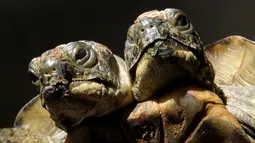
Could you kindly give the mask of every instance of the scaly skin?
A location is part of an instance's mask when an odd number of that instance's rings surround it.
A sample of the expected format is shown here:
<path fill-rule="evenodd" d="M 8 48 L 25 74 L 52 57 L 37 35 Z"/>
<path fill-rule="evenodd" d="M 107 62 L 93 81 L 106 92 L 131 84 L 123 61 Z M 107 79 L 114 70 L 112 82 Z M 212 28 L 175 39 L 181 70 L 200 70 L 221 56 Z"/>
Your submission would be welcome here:
<path fill-rule="evenodd" d="M 207 59 L 204 53 L 202 42 L 184 12 L 177 9 L 171 9 L 170 8 L 160 11 L 155 10 L 143 13 L 137 18 L 135 22 L 128 30 L 124 53 L 126 62 L 133 79 L 133 89 L 132 89 L 134 96 L 137 101 L 143 101 L 154 95 L 164 87 L 173 87 L 191 82 L 197 82 L 216 93 L 225 101 L 224 94 L 216 85 L 214 82 L 214 76 L 215 76 L 213 68 L 211 64 Z"/>
<path fill-rule="evenodd" d="M 190 86 L 184 86 L 167 93 L 162 94 L 162 96 L 136 104 L 131 102 L 125 105 L 123 103 L 127 103 L 125 99 L 115 100 L 121 106 L 115 106 L 111 104 L 112 100 L 106 100 L 118 98 L 109 98 L 110 94 L 106 95 L 102 93 L 95 96 L 89 93 L 96 93 L 92 90 L 97 89 L 97 86 L 91 86 L 87 82 L 92 82 L 85 80 L 77 86 L 79 90 L 74 90 L 72 83 L 68 86 L 62 86 L 71 83 L 77 78 L 77 74 L 81 77 L 92 77 L 100 74 L 95 74 L 96 71 L 92 72 L 84 72 L 81 74 L 80 70 L 92 70 L 98 64 L 97 70 L 101 70 L 106 73 L 116 69 L 123 70 L 115 73 L 120 73 L 116 80 L 129 79 L 128 71 L 124 68 L 125 64 L 120 58 L 118 64 L 114 65 L 115 61 L 107 65 L 109 57 L 117 58 L 111 54 L 110 50 L 100 44 L 92 42 L 87 42 L 89 48 L 91 44 L 97 55 L 97 62 L 92 62 L 89 67 L 83 67 L 82 65 L 78 65 L 72 57 L 70 59 L 70 53 L 75 53 L 71 55 L 77 55 L 76 50 L 84 47 L 84 43 L 76 42 L 72 42 L 66 45 L 63 45 L 50 54 L 39 57 L 40 61 L 32 60 L 29 67 L 29 71 L 37 71 L 33 76 L 38 76 L 41 97 L 43 102 L 43 106 L 48 110 L 56 124 L 68 133 L 65 143 L 74 142 L 161 142 L 191 142 L 199 140 L 205 140 L 210 136 L 213 141 L 223 142 L 226 141 L 234 141 L 249 142 L 249 141 L 240 125 L 237 121 L 226 109 L 220 98 L 211 92 L 202 88 Z M 87 110 L 87 106 L 95 103 L 105 108 L 95 108 L 98 110 Z M 105 81 L 111 81 L 112 76 L 98 76 Z M 238 138 L 232 139 L 230 134 L 235 134 Z M 61 118 L 56 118 L 56 113 L 62 114 Z M 53 91 L 46 88 L 54 85 Z M 219 126 L 224 126 L 223 130 L 216 129 Z M 82 56 L 80 52 L 76 58 Z M 124 97 L 128 98 L 128 91 Z M 108 109 L 104 106 L 111 105 Z M 200 134 L 201 130 L 206 134 Z M 104 81 L 99 83 L 106 84 Z M 215 130 L 212 134 L 211 129 Z M 104 65 L 99 63 L 103 61 Z M 98 80 L 94 80 L 93 82 L 98 82 Z M 106 50 L 108 54 L 104 54 Z M 37 66 L 30 66 L 35 64 Z M 68 75 L 69 72 L 73 74 Z M 83 84 L 87 86 L 80 86 Z M 114 84 L 107 84 L 108 86 Z M 226 118 L 228 123 L 226 125 Z M 63 105 L 66 105 L 64 109 Z"/>

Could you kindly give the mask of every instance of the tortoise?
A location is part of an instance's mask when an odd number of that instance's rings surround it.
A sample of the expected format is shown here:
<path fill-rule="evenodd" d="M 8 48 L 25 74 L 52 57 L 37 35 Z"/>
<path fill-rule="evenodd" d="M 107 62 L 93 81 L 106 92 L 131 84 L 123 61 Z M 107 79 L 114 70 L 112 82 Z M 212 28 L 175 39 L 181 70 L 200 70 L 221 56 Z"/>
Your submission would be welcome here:
<path fill-rule="evenodd" d="M 86 119 L 81 123 L 71 124 L 68 122 L 56 122 L 59 127 L 67 131 L 69 136 L 67 139 L 72 140 L 78 139 L 82 136 L 77 136 L 76 133 L 82 132 L 86 138 L 87 127 L 92 127 L 93 137 L 96 129 L 98 135 L 103 135 L 102 131 L 114 131 L 116 123 L 119 123 L 119 118 L 112 121 L 112 117 L 116 118 L 117 117 L 124 118 L 124 124 L 127 120 L 128 126 L 117 128 L 117 132 L 123 130 L 125 135 L 131 135 L 123 142 L 136 142 L 134 141 L 143 142 L 158 142 L 163 140 L 176 142 L 186 140 L 188 142 L 201 141 L 208 138 L 208 136 L 212 139 L 216 139 L 216 141 L 228 140 L 237 142 L 242 140 L 237 139 L 243 139 L 248 142 L 240 126 L 232 115 L 227 112 L 221 100 L 211 92 L 197 87 L 184 87 L 178 88 L 162 96 L 146 101 L 140 103 L 127 106 L 105 116 Z M 58 50 L 51 50 L 45 53 L 54 53 L 52 57 L 47 54 L 48 56 L 32 60 L 35 66 L 30 66 L 30 69 L 39 69 L 38 67 L 44 67 L 42 63 L 46 61 L 54 59 L 66 63 L 70 59 L 66 56 L 71 54 L 72 48 L 66 48 L 68 51 L 62 51 L 64 46 L 58 46 L 62 48 L 55 48 Z M 33 77 L 35 85 L 40 86 L 38 78 L 42 72 L 38 70 L 29 70 L 34 72 L 30 75 Z M 187 117 L 193 121 L 196 121 L 196 126 L 190 127 L 189 120 L 182 118 Z M 211 136 L 210 130 L 214 130 L 218 133 L 216 138 L 212 138 L 216 136 Z M 17 118 L 15 125 L 22 124 L 20 118 Z M 74 126 L 72 130 L 67 130 L 68 126 L 62 124 Z M 45 108 L 49 110 L 46 102 L 42 100 Z M 60 83 L 60 90 L 67 90 Z M 170 133 L 163 135 L 167 136 L 162 140 L 162 133 Z M 28 114 L 28 116 L 22 116 L 23 119 L 32 116 Z M 188 138 L 188 134 L 190 134 L 190 130 L 194 131 Z M 50 71 L 57 71 L 58 67 L 54 70 L 50 68 Z M 204 114 L 198 116 L 196 114 L 200 112 Z M 200 133 L 202 132 L 209 133 L 205 135 Z M 112 126 L 106 126 L 108 122 Z M 71 94 L 67 92 L 62 95 Z M 219 138 L 220 133 L 224 135 Z M 75 49 L 76 49 L 76 46 L 70 46 Z M 59 95 L 58 91 L 54 96 Z M 36 109 L 40 112 L 43 109 Z M 124 73 L 124 77 L 129 75 Z M 126 111 L 125 115 L 121 111 Z M 77 121 L 76 117 L 75 119 L 70 121 Z M 216 125 L 214 121 L 219 121 Z M 234 136 L 238 138 L 230 139 Z M 118 66 L 125 63 L 121 62 Z M 36 100 L 37 106 L 39 100 Z M 38 59 L 42 59 L 38 63 Z M 39 99 L 38 95 L 35 99 Z M 189 109 L 197 109 L 192 111 Z M 223 118 L 227 118 L 228 122 Z M 78 48 L 80 43 L 78 41 Z M 188 133 L 187 132 L 187 128 L 189 128 Z M 64 81 L 66 80 L 61 79 L 60 80 Z M 38 119 L 32 119 L 36 121 Z M 101 121 L 107 121 L 104 123 Z M 115 140 L 119 139 L 114 138 Z"/>
<path fill-rule="evenodd" d="M 161 96 L 137 103 L 133 102 L 132 95 L 129 102 L 122 97 L 128 97 L 131 90 L 131 83 L 127 68 L 123 60 L 112 53 L 109 49 L 102 45 L 91 41 L 76 41 L 65 45 L 61 45 L 54 49 L 46 52 L 40 57 L 33 59 L 30 63 L 29 70 L 33 83 L 40 88 L 40 95 L 34 99 L 41 99 L 43 107 L 49 111 L 47 122 L 51 122 L 49 118 L 50 116 L 57 126 L 67 132 L 66 142 L 165 142 L 184 142 L 182 141 L 192 142 L 205 141 L 210 136 L 212 142 L 222 142 L 226 141 L 241 142 L 250 142 L 241 126 L 235 118 L 226 109 L 221 99 L 209 90 L 196 86 L 183 86 L 163 94 Z M 119 97 L 123 101 L 120 105 L 114 104 L 107 104 L 104 102 L 98 102 L 97 98 L 109 99 L 114 92 L 105 96 L 104 92 L 95 92 L 93 88 L 83 87 L 81 91 L 75 90 L 83 84 L 97 86 L 98 82 L 101 86 L 116 87 L 124 87 L 118 85 L 129 85 L 128 88 L 119 88 L 126 93 Z M 31 120 L 30 116 L 24 108 L 16 119 L 15 126 L 30 126 L 26 119 Z M 94 107 L 94 104 L 91 105 L 90 101 L 96 101 L 98 106 L 112 105 L 111 112 L 104 112 L 97 110 L 92 110 L 93 114 L 90 112 L 83 112 L 88 108 Z M 96 57 L 88 57 L 87 60 L 96 59 L 96 62 L 90 61 L 90 68 L 82 66 L 87 62 L 76 62 L 77 58 L 83 60 L 86 56 L 81 56 L 85 53 L 93 53 L 89 55 Z M 113 76 L 103 76 L 100 74 L 109 74 L 103 71 L 108 71 L 114 71 L 115 75 L 120 82 L 111 82 Z M 82 78 L 78 81 L 76 76 L 89 77 L 89 80 Z M 93 70 L 97 67 L 97 72 L 84 72 Z M 39 100 L 34 100 L 37 105 L 41 105 Z M 96 80 L 91 78 L 96 76 L 100 78 Z M 40 112 L 44 109 L 36 108 Z M 81 112 L 86 113 L 86 115 L 79 114 Z M 59 141 L 64 141 L 62 136 Z M 87 52 L 81 51 L 83 48 Z M 73 87 L 69 82 L 73 82 Z M 79 103 L 84 101 L 84 105 Z M 33 117 L 35 122 L 37 117 Z M 79 107 L 73 107 L 79 104 Z M 113 103 L 111 100 L 107 102 Z M 71 112 L 66 111 L 71 109 Z M 53 90 L 51 86 L 56 89 Z M 205 134 L 200 133 L 205 132 Z"/>
<path fill-rule="evenodd" d="M 198 34 L 184 12 L 178 9 L 172 8 L 168 8 L 160 11 L 154 10 L 146 12 L 138 16 L 133 25 L 130 26 L 127 33 L 127 39 L 125 43 L 124 57 L 129 71 L 133 78 L 132 89 L 136 101 L 142 101 L 149 98 L 165 88 L 169 89 L 184 84 L 194 84 L 203 86 L 216 93 L 227 105 L 228 110 L 237 117 L 239 121 L 243 124 L 244 128 L 249 128 L 247 132 L 251 133 L 254 139 L 255 131 L 255 116 L 254 112 L 255 102 L 253 92 L 255 87 L 239 87 L 242 86 L 255 86 L 255 75 L 254 71 L 255 67 L 255 54 L 254 42 L 239 36 L 230 36 L 209 45 L 204 46 Z M 232 97 L 227 101 L 228 96 Z M 240 102 L 236 104 L 236 100 Z M 228 95 L 224 95 L 224 92 Z M 220 87 L 222 87 L 224 91 Z"/>

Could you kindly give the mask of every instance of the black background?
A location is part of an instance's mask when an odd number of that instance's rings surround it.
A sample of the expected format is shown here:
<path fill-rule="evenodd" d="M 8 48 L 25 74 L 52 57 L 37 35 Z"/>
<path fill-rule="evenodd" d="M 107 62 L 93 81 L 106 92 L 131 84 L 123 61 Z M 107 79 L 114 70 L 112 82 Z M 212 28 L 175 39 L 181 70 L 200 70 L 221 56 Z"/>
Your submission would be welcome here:
<path fill-rule="evenodd" d="M 255 0 L 248 1 L 244 0 L 240 1 L 226 0 L 213 0 L 209 1 L 205 0 L 125 0 L 82 0 L 74 0 L 70 1 L 56 0 L 2 0 L 0 3 L 0 30 L 1 60 L 0 77 L 1 81 L 0 100 L 0 127 L 5 127 L 12 126 L 15 116 L 21 107 L 33 97 L 36 95 L 36 91 L 29 79 L 27 72 L 27 65 L 32 58 L 39 55 L 43 52 L 60 44 L 83 39 L 96 41 L 109 47 L 117 54 L 123 57 L 123 51 L 125 38 L 127 29 L 137 16 L 143 12 L 150 10 L 171 7 L 182 9 L 188 16 L 196 30 L 200 35 L 206 45 L 227 36 L 237 34 L 255 41 Z"/>

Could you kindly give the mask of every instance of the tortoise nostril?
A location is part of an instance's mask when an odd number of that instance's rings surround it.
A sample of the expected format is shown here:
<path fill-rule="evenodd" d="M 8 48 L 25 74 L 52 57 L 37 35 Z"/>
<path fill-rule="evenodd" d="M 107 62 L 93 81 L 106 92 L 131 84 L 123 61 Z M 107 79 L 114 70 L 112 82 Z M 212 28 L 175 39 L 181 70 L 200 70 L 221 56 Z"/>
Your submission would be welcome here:
<path fill-rule="evenodd" d="M 57 74 L 61 74 L 61 72 L 59 73 L 57 73 L 57 71 L 61 71 L 61 61 L 60 61 L 57 59 L 47 59 L 42 65 L 40 69 L 41 74 L 44 76 L 54 76 L 56 75 L 57 77 Z"/>

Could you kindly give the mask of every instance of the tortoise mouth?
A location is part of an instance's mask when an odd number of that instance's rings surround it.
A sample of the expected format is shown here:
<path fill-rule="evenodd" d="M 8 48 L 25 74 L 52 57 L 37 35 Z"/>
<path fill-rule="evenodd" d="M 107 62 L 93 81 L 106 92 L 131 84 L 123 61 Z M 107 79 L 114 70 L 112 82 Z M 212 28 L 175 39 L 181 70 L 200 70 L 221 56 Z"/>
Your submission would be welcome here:
<path fill-rule="evenodd" d="M 94 78 L 87 80 L 78 80 L 76 79 L 71 81 L 70 83 L 66 84 L 60 82 L 54 85 L 50 85 L 43 88 L 42 97 L 42 103 L 44 108 L 50 113 L 51 117 L 58 126 L 64 130 L 78 125 L 86 118 L 93 116 L 97 116 L 97 114 L 102 114 L 97 111 L 101 103 L 102 98 L 107 98 L 103 95 L 114 94 L 115 90 L 111 91 L 113 83 L 109 81 L 103 80 L 99 78 Z"/>
<path fill-rule="evenodd" d="M 150 47 L 159 46 L 170 37 L 168 36 L 161 36 L 157 38 L 153 39 L 155 40 L 150 40 L 152 41 L 147 43 L 149 44 L 144 45 L 144 50 L 148 49 Z"/>
<path fill-rule="evenodd" d="M 114 83 L 111 82 L 107 80 L 103 80 L 103 79 L 96 77 L 98 78 L 88 79 L 73 79 L 69 86 L 72 87 L 74 87 L 82 83 L 88 82 L 92 83 L 96 83 L 101 84 L 107 87 L 114 86 Z"/>
<path fill-rule="evenodd" d="M 56 82 L 56 84 L 44 86 L 42 94 L 44 98 L 49 98 L 53 96 L 54 97 L 58 97 L 60 98 L 64 96 L 68 96 L 71 95 L 71 91 L 70 87 L 75 87 L 80 85 L 80 84 L 88 82 L 89 83 L 95 83 L 103 85 L 106 87 L 111 87 L 116 86 L 115 84 L 110 81 L 101 79 L 101 78 L 96 77 L 98 78 L 88 79 L 73 79 L 69 82 L 61 82 L 63 81 Z"/>
<path fill-rule="evenodd" d="M 145 50 L 149 49 L 151 47 L 158 48 L 168 39 L 166 38 L 159 38 L 155 40 L 151 43 L 149 44 L 145 47 Z"/>
<path fill-rule="evenodd" d="M 43 90 L 42 95 L 44 99 L 44 100 L 49 101 L 56 100 L 67 94 L 68 94 L 69 90 L 68 89 L 68 84 L 65 84 L 61 82 L 56 83 L 58 84 L 53 85 L 49 85 L 44 87 Z"/>

